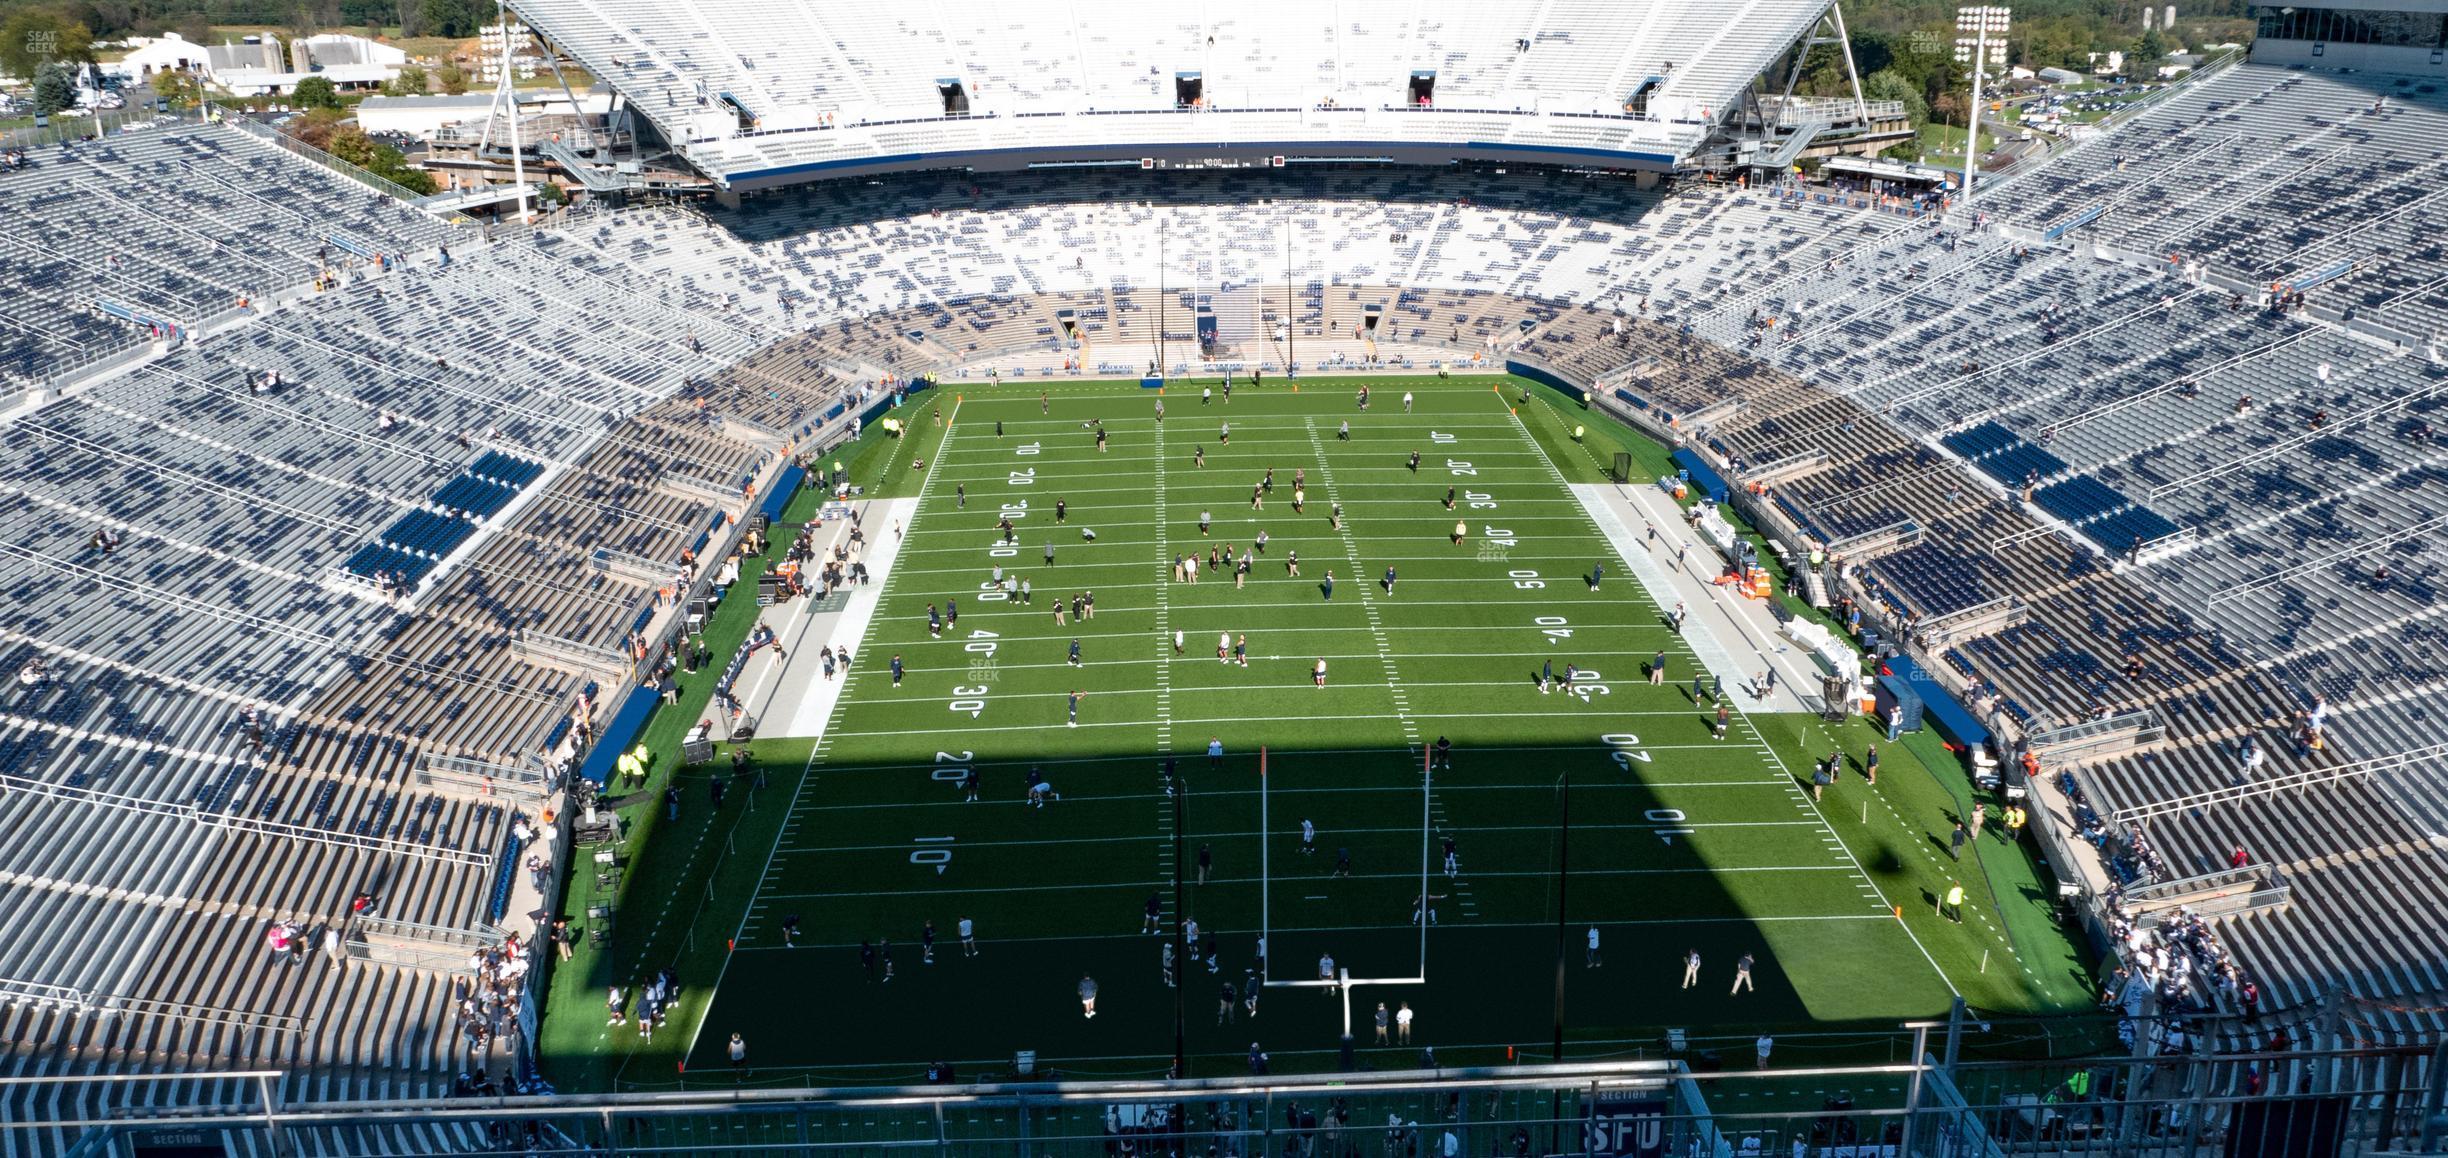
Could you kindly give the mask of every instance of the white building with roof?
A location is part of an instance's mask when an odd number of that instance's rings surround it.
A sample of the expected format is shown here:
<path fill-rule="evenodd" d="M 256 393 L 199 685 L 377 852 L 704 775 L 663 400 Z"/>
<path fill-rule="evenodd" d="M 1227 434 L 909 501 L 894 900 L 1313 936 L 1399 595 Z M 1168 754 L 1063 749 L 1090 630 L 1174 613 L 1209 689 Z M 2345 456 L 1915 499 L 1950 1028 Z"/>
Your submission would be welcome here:
<path fill-rule="evenodd" d="M 237 95 L 277 95 L 292 92 L 298 82 L 309 76 L 323 76 L 343 91 L 379 87 L 396 77 L 409 60 L 404 50 L 360 36 L 330 33 L 284 42 L 277 37 L 252 35 L 215 45 L 198 45 L 173 34 L 131 40 L 132 50 L 120 60 L 103 65 L 104 70 L 129 82 L 144 83 L 164 71 L 193 72 L 215 87 Z"/>
<path fill-rule="evenodd" d="M 121 59 L 105 63 L 101 66 L 106 74 L 131 82 L 143 83 L 162 72 L 203 72 L 207 67 L 207 47 L 190 42 L 175 33 L 167 33 L 159 37 L 131 37 L 126 42 L 130 49 Z"/>

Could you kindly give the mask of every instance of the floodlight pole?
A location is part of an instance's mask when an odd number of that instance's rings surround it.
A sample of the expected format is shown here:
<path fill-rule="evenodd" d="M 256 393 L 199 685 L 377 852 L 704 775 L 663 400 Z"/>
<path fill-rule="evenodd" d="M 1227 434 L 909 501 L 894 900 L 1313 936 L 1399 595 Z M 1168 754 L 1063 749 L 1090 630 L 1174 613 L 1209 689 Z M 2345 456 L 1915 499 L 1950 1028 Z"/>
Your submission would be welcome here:
<path fill-rule="evenodd" d="M 530 216 L 529 190 L 525 179 L 512 58 L 513 46 L 509 32 L 510 18 L 505 1 L 497 0 L 497 26 L 502 30 L 500 72 L 493 107 L 507 106 L 509 141 L 514 183 L 518 190 L 518 214 L 520 222 L 525 223 Z M 479 152 L 480 158 L 484 142 L 480 139 Z M 487 137 L 491 131 L 488 117 Z"/>
<path fill-rule="evenodd" d="M 1964 205 L 1968 210 L 1972 203 L 1972 192 L 1977 170 L 1977 140 L 1982 98 L 1982 79 L 1987 48 L 1987 26 L 1985 20 L 1977 24 L 1975 47 L 1971 61 L 1970 88 L 1964 170 Z"/>
<path fill-rule="evenodd" d="M 1970 54 L 1970 91 L 1964 171 L 1963 206 L 1968 210 L 1971 206 L 1977 167 L 1977 142 L 1982 105 L 1983 84 L 1988 58 L 1991 31 L 1997 32 L 2002 49 L 2011 9 L 2000 6 L 1971 6 L 1958 9 L 1958 31 L 1969 35 L 1957 38 L 1957 55 L 1960 60 L 1968 50 Z"/>

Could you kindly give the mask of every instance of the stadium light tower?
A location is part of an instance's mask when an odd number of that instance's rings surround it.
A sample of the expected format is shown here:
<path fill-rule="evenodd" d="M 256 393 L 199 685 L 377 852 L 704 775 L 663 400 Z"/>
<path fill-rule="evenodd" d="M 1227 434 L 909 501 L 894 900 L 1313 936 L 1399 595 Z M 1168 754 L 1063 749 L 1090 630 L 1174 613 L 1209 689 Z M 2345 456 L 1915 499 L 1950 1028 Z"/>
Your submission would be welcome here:
<path fill-rule="evenodd" d="M 1964 170 L 1963 205 L 1969 208 L 1976 173 L 1978 125 L 1981 116 L 1985 76 L 1989 66 L 2004 60 L 2011 9 L 2003 6 L 1967 6 L 1958 8 L 1955 60 L 1970 64 L 1970 100 Z"/>
<path fill-rule="evenodd" d="M 522 224 L 530 218 L 529 189 L 525 180 L 513 57 L 515 47 L 509 31 L 512 18 L 505 0 L 497 0 L 497 26 L 503 31 L 498 80 L 488 111 L 485 128 L 476 149 L 480 159 L 491 143 L 495 116 L 506 111 L 508 139 L 514 184 L 518 191 L 518 219 Z"/>

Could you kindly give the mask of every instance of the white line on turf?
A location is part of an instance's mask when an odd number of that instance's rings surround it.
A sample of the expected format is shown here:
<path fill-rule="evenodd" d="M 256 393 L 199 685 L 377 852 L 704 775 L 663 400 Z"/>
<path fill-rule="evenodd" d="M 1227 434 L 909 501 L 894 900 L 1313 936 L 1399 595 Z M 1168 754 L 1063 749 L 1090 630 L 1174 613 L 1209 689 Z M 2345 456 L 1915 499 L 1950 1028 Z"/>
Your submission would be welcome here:
<path fill-rule="evenodd" d="M 1356 541 L 1347 523 L 1342 523 L 1339 532 L 1349 564 L 1352 585 L 1357 588 L 1386 679 L 1386 685 L 1406 741 L 1415 746 L 1421 742 L 1421 735 L 1412 715 L 1405 691 L 1401 686 L 1391 647 L 1383 627 L 1376 600 L 1370 594 L 1374 582 L 1366 577 Z M 1313 420 L 1304 420 L 1309 442 L 1319 468 L 1320 481 L 1330 506 L 1335 503 L 1335 475 Z"/>
<path fill-rule="evenodd" d="M 815 776 L 815 769 L 822 760 L 840 712 L 848 700 L 845 694 L 834 701 L 833 711 L 816 744 L 812 745 L 799 780 L 785 809 L 784 831 L 778 832 L 759 873 L 756 889 L 742 909 L 741 916 L 730 939 L 731 952 L 726 952 L 709 993 L 718 993 L 736 950 L 746 938 L 751 923 L 766 899 L 767 891 L 790 828 L 796 823 L 802 797 L 808 784 Z M 683 1058 L 693 1053 L 705 1027 L 705 1010 L 700 1010 L 689 1044 L 682 1052 Z M 887 593 L 895 576 L 893 571 L 887 569 L 884 590 L 878 593 L 878 605 Z M 930 478 L 922 481 L 917 505 L 922 508 Z M 627 1062 L 624 1058 L 622 1069 L 624 1073 Z M 957 415 L 957 400 L 953 411 Z M 951 436 L 947 428 L 946 440 Z"/>
<path fill-rule="evenodd" d="M 1767 783 L 1778 783 L 1790 792 L 1794 783 L 1790 775 L 1777 775 L 1772 779 L 1765 779 L 1734 782 L 1700 781 L 1680 781 L 1676 783 L 1696 786 L 1748 788 Z M 1516 421 L 1511 423 L 1499 423 L 1494 425 L 1512 425 L 1530 447 L 1537 457 L 1545 466 L 1548 473 L 1555 476 L 1561 483 L 1561 474 L 1556 470 L 1552 461 L 1546 459 L 1544 450 L 1533 440 L 1529 439 L 1526 431 Z M 1361 489 L 1365 489 L 1367 484 L 1352 484 L 1351 476 L 1364 476 L 1368 468 L 1355 467 L 1344 472 L 1347 476 L 1344 481 L 1348 485 L 1355 485 Z M 1837 916 L 1823 916 L 1816 918 L 1837 920 L 1852 919 L 1856 920 L 1883 919 L 1885 915 L 1884 911 L 1880 913 L 1855 917 Z M 1765 745 L 1763 741 L 1763 769 L 1773 767 L 1782 772 L 1781 765 L 1772 759 L 1773 754 L 1765 751 Z M 1192 483 L 1185 479 L 1185 493 L 1200 493 L 1206 488 L 1200 484 Z M 1131 537 L 1127 528 L 1134 524 L 1121 524 L 1116 527 L 1122 534 L 1107 537 L 1119 539 Z M 1670 712 L 1652 713 L 1664 716 L 1679 716 L 1688 714 L 1689 708 Z M 1271 442 L 1275 440 L 1249 439 L 1245 438 L 1242 444 L 1236 445 L 1235 449 L 1240 450 L 1252 442 Z M 1365 509 L 1370 503 L 1365 499 L 1355 499 L 1351 506 L 1357 509 Z M 1314 441 L 1315 433 L 1313 424 L 1304 421 L 1303 426 Z M 1423 559 L 1443 559 L 1448 557 L 1440 553 L 1436 555 L 1421 555 L 1415 557 Z M 1514 474 L 1516 468 L 1506 467 L 1497 468 L 1506 475 Z M 1454 790 L 1465 791 L 1479 786 L 1456 785 Z M 948 573 L 967 574 L 969 569 L 964 568 L 957 571 Z M 1393 922 L 1388 922 L 1385 927 L 1401 927 Z M 1292 537 L 1285 539 L 1279 539 L 1278 542 L 1286 542 L 1299 537 Z M 912 553 L 926 553 L 926 549 L 919 548 Z M 1386 791 L 1411 791 L 1407 789 L 1394 788 Z M 1154 794 L 1146 794 L 1160 801 L 1161 797 Z M 1831 871 L 1826 868 L 1816 868 L 1812 871 Z M 1390 468 L 1383 473 L 1394 474 L 1395 470 Z M 1167 612 L 1168 619 L 1172 616 L 1169 606 Z M 1578 746 L 1565 746 L 1578 751 Z M 922 806 L 934 806 L 930 805 L 906 805 L 911 807 Z M 955 473 L 954 478 L 962 477 Z M 1158 584 L 1145 584 L 1150 587 Z M 1607 713 L 1612 716 L 1620 713 Z M 1525 558 L 1525 556 L 1516 556 L 1516 558 Z M 1530 457 L 1529 453 L 1522 457 Z M 1824 826 L 1824 818 L 1820 822 Z M 1421 601 L 1410 601 L 1416 603 Z"/>
<path fill-rule="evenodd" d="M 1156 651 L 1159 659 L 1155 674 L 1157 731 L 1156 746 L 1159 759 L 1170 759 L 1172 748 L 1171 665 L 1162 661 L 1170 643 L 1169 587 L 1160 583 L 1155 590 Z M 1154 475 L 1154 509 L 1156 516 L 1156 560 L 1160 562 L 1169 556 L 1169 514 L 1166 500 L 1168 471 L 1164 469 L 1165 433 L 1162 421 L 1154 422 L 1153 443 L 1157 465 Z M 1164 798 L 1157 801 L 1157 842 L 1160 877 L 1177 877 L 1182 869 L 1175 856 L 1176 828 L 1172 795 L 1176 786 L 1168 779 Z M 1183 914 L 1173 911 L 1172 897 L 1166 897 L 1162 903 L 1169 917 L 1178 921 Z"/>
<path fill-rule="evenodd" d="M 837 802 L 813 806 L 812 813 L 947 808 L 1026 808 L 1024 799 L 971 802 L 955 799 L 923 801 Z M 1711 781 L 1642 781 L 1638 783 L 1575 785 L 1576 794 L 1610 790 L 1643 791 L 1666 788 L 1691 789 L 1783 790 L 1782 785 L 1752 777 Z M 1355 787 L 1340 785 L 1272 790 L 1279 795 L 1415 794 L 1414 786 Z M 1504 783 L 1439 786 L 1439 793 L 1512 792 L 1554 788 L 1554 781 L 1532 784 Z M 1230 790 L 1207 789 L 1200 792 L 1203 799 L 1258 795 L 1258 789 Z M 1093 798 L 1099 801 L 1160 800 L 1161 794 L 1126 793 Z M 1145 758 L 1132 756 L 1134 763 Z"/>
<path fill-rule="evenodd" d="M 1888 919 L 1885 914 L 1846 914 L 1742 915 L 1718 917 L 1632 918 L 1606 920 L 1608 928 L 1631 927 L 1734 924 L 1864 922 Z M 995 938 L 997 944 L 1053 944 L 1135 940 L 1139 934 L 1126 932 Z M 1284 934 L 1341 933 L 1412 929 L 1411 922 L 1406 921 L 1356 925 L 1276 926 L 1275 933 Z M 1516 922 L 1475 922 L 1473 929 L 1552 929 L 1552 920 Z M 790 952 L 856 949 L 857 942 L 815 942 L 803 940 Z M 780 944 L 739 946 L 737 952 L 786 952 Z M 1130 887 L 1145 888 L 1145 883 Z"/>
<path fill-rule="evenodd" d="M 785 813 L 785 827 L 797 824 L 806 787 L 814 779 L 836 733 L 840 715 L 851 700 L 846 691 L 834 702 L 832 713 L 814 746 Z M 759 874 L 756 890 L 745 907 L 731 941 L 734 947 L 748 939 L 750 925 L 767 899 L 785 837 L 779 833 Z M 911 517 L 913 522 L 924 510 L 935 476 L 930 474 L 921 482 Z M 939 459 L 954 437 L 960 402 L 957 397 L 937 454 Z M 879 592 L 878 605 L 888 598 L 898 575 L 898 570 L 887 570 L 883 589 Z M 866 651 L 866 643 L 862 637 L 859 650 Z M 717 975 L 715 989 L 719 991 L 721 977 Z M 724 967 L 727 972 L 729 958 L 727 954 Z"/>
<path fill-rule="evenodd" d="M 1508 558 L 1514 561 L 1579 563 L 1589 561 L 1587 556 L 1540 555 L 1513 553 Z M 975 576 L 977 568 L 973 566 L 945 568 L 907 568 L 908 573 L 916 576 L 945 575 Z M 1452 561 L 1451 553 L 1412 555 L 1379 555 L 1381 559 L 1395 562 L 1428 561 Z M 1107 582 L 1097 584 L 1101 588 L 1120 590 L 1156 587 L 1158 582 Z M 1074 565 L 1082 569 L 1101 568 L 1128 569 L 1135 573 L 1139 565 L 1118 563 L 1086 563 Z M 1468 581 L 1443 578 L 1417 580 L 1423 583 L 1447 583 Z M 975 614 L 997 614 L 980 608 Z M 1285 539 L 1274 539 L 1270 545 L 1285 543 Z M 1330 541 L 1321 537 L 1310 542 L 1324 543 Z M 1258 580 L 1262 585 L 1275 580 Z M 907 552 L 914 554 L 924 554 L 932 552 Z M 1124 547 L 1138 544 L 1120 543 Z"/>
<path fill-rule="evenodd" d="M 1816 822 L 1808 820 L 1748 820 L 1742 821 L 1654 823 L 1575 823 L 1574 832 L 1652 832 L 1667 830 L 1678 833 L 1696 829 L 1741 830 L 1786 827 L 1816 828 Z M 1005 847 L 1031 848 L 1056 845 L 1132 844 L 1147 839 L 1140 834 L 1118 833 L 1094 836 L 1057 838 L 1035 837 L 1007 840 L 963 839 L 961 849 Z M 908 840 L 881 844 L 797 845 L 784 849 L 789 855 L 807 854 L 907 850 Z M 1553 835 L 1554 824 L 1525 825 L 1440 826 L 1457 833 L 1488 834 L 1518 832 Z M 1416 825 L 1392 827 L 1337 827 L 1337 836 L 1361 836 L 1416 832 Z M 1229 830 L 1201 831 L 1201 839 L 1255 838 L 1263 834 L 1255 830 Z M 1023 799 L 1006 802 L 1014 806 L 1025 806 Z M 1201 792 L 1202 798 L 1216 793 Z"/>
<path fill-rule="evenodd" d="M 1829 837 L 1837 835 L 1821 810 L 1800 788 L 1801 783 L 1756 726 L 1749 713 L 1736 701 L 1735 713 L 1743 728 L 1752 738 L 1767 765 L 1773 767 L 1802 808 L 1817 818 Z M 1899 910 L 1888 901 L 1848 846 L 1843 845 L 1839 837 L 1836 849 L 1858 879 L 1864 893 L 1891 916 Z M 1518 436 L 1539 452 L 1555 482 L 1569 493 L 1578 493 L 1532 435 L 1517 413 L 1508 408 Z M 1960 994 L 1945 971 L 1909 926 L 1898 919 L 1898 925 L 1950 992 Z M 1588 522 L 1592 533 L 1604 540 L 1608 537 L 1593 515 Z M 1691 657 L 1694 667 L 1698 665 L 1697 656 L 1690 653 L 1688 644 L 1678 638 L 1676 649 Z"/>
<path fill-rule="evenodd" d="M 1850 873 L 1848 866 L 1827 864 L 1740 866 L 1704 864 L 1683 866 L 1627 869 L 1573 869 L 1574 878 L 1678 876 L 1756 873 Z M 1038 883 L 974 887 L 943 885 L 917 889 L 848 890 L 765 894 L 766 900 L 813 900 L 914 895 L 940 897 L 948 893 L 978 894 L 1043 893 L 1048 886 Z M 1067 882 L 1060 887 L 1067 893 L 1107 890 L 1161 889 L 1171 884 L 1170 873 L 1161 873 L 1149 879 L 1132 881 Z M 1359 881 L 1396 880 L 1415 884 L 1419 878 L 1415 868 L 1398 872 L 1348 874 L 1336 879 Z M 1549 879 L 1554 875 L 1549 868 L 1481 872 L 1483 878 Z M 1214 877 L 1215 884 L 1262 883 L 1257 876 Z"/>

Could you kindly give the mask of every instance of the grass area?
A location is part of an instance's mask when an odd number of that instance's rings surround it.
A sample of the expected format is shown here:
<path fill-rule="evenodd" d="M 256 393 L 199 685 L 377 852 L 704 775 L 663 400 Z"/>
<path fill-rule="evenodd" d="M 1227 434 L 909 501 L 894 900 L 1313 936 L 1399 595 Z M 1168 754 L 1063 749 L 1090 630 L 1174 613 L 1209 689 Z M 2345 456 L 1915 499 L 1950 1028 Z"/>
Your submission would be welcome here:
<path fill-rule="evenodd" d="M 680 701 L 658 709 L 639 737 L 656 757 L 645 785 L 614 801 L 623 824 L 624 871 L 611 889 L 598 889 L 588 865 L 569 883 L 561 912 L 580 936 L 570 961 L 557 965 L 548 983 L 547 1011 L 538 1042 L 554 1080 L 571 1089 L 609 1089 L 634 1056 L 628 1030 L 615 1040 L 601 1013 L 608 988 L 634 986 L 668 964 L 689 977 L 709 976 L 721 968 L 725 938 L 756 888 L 758 861 L 779 835 L 787 801 L 806 769 L 812 741 L 787 739 L 752 742 L 749 782 L 763 787 L 728 793 L 723 809 L 711 807 L 709 780 L 730 777 L 730 744 L 710 764 L 684 769 L 678 757 L 681 738 L 706 712 L 713 685 L 712 672 L 682 677 Z M 841 462 L 855 484 L 883 497 L 892 493 L 891 466 L 926 436 L 894 439 L 875 426 L 825 460 Z M 766 559 L 743 559 L 740 582 L 710 616 L 704 638 L 717 656 L 729 656 L 759 619 L 752 591 Z M 783 516 L 786 526 L 812 518 L 825 496 L 805 487 Z M 685 1025 L 701 1017 L 709 989 L 685 988 L 673 1016 Z M 589 907 L 601 903 L 615 911 L 605 944 L 594 945 Z M 683 809 L 677 821 L 666 817 L 662 793 L 675 782 L 683 787 Z M 671 1061 L 648 1054 L 668 1071 Z"/>
<path fill-rule="evenodd" d="M 475 38 L 459 38 L 436 36 L 404 37 L 398 35 L 398 28 L 394 26 L 383 30 L 386 42 L 406 53 L 413 61 L 427 62 L 438 68 L 462 52 L 474 52 L 477 45 Z"/>
<path fill-rule="evenodd" d="M 1916 127 L 1917 149 L 1922 159 L 1929 163 L 1961 168 L 1966 131 L 1961 127 L 1932 123 L 1924 123 Z M 1984 156 L 1997 147 L 2000 141 L 1994 133 L 1983 129 L 1978 147 Z"/>
<path fill-rule="evenodd" d="M 1657 1051 L 1669 1026 L 1747 1051 L 1760 1029 L 1830 1060 L 1889 1060 L 1897 1019 L 1942 1015 L 1956 993 L 2000 1017 L 2089 1007 L 2081 953 L 2055 925 L 2025 851 L 1992 839 L 1957 866 L 1942 840 L 1970 793 L 1955 757 L 1926 736 L 1887 746 L 1877 786 L 1851 772 L 1816 806 L 1801 787 L 1812 761 L 1835 749 L 1857 760 L 1878 737 L 1868 724 L 1735 711 L 1726 740 L 1689 693 L 1695 656 L 1632 580 L 1582 578 L 1611 548 L 1561 482 L 1599 481 L 1619 448 L 1662 472 L 1664 451 L 1621 426 L 1516 382 L 1383 379 L 1364 414 L 1348 381 L 1236 390 L 1229 407 L 1176 384 L 1160 428 L 1152 391 L 1070 384 L 1041 412 L 1037 387 L 945 388 L 907 405 L 908 438 L 863 438 L 843 464 L 871 495 L 920 499 L 838 710 L 821 741 L 759 739 L 765 789 L 714 814 L 697 771 L 661 766 L 630 815 L 636 856 L 606 952 L 585 951 L 556 977 L 541 1052 L 564 1090 L 730 1081 L 720 1045 L 735 1029 L 750 1039 L 753 1084 L 910 1079 L 930 1060 L 985 1076 L 1026 1048 L 1069 1075 L 1158 1075 L 1173 1057 L 1177 1002 L 1193 1075 L 1236 1074 L 1254 1037 L 1284 1070 L 1334 1065 L 1344 1004 L 1322 988 L 1265 987 L 1255 1024 L 1238 1008 L 1219 1025 L 1221 986 L 1312 978 L 1322 952 L 1358 978 L 1351 1015 L 1364 1065 L 1410 1064 L 1423 1044 L 1451 1063 L 1549 1052 L 1559 904 L 1566 920 L 1566 1034 L 1572 1057 Z M 654 1041 L 602 1024 L 602 992 L 668 964 L 684 979 L 681 1005 Z M 1243 590 L 1212 572 L 1193 585 L 1167 575 L 1176 554 L 1246 544 L 1262 526 L 1271 539 Z M 1161 954 L 1186 917 L 1216 937 L 1217 972 L 1185 960 L 1168 988 Z M 1369 1016 L 1380 999 L 1419 1011 L 1415 1048 L 1372 1048 Z M 682 708 L 657 715 L 647 741 L 664 754 L 701 710 L 705 688 L 687 684 Z M 718 655 L 749 629 L 756 609 L 735 596 L 710 630 Z M 1936 894 L 1960 878 L 1974 897 L 1961 924 L 1932 913 Z M 1102 615 L 1057 626 L 1053 598 L 1090 590 Z M 1031 579 L 1029 603 L 991 598 L 996 565 Z M 1420 752 L 1442 735 L 1456 754 L 1423 793 Z M 860 942 L 893 942 L 894 980 L 861 964 Z M 1034 768 L 1059 790 L 1061 802 L 1030 808 L 1021 785 Z M 660 786 L 677 774 L 687 797 L 678 822 L 662 820 Z M 1424 933 L 1412 920 L 1424 863 L 1438 921 Z M 1585 669 L 1572 689 L 1541 693 L 1541 665 Z M 1214 658 L 1218 633 L 1248 637 L 1247 667 Z M 1074 991 L 1082 971 L 1099 980 L 1098 1018 L 1084 1019 Z M 1756 993 L 1728 994 L 1736 957 L 1755 955 Z M 935 636 L 927 612 L 957 599 L 964 615 Z M 1704 956 L 1700 986 L 1679 988 L 1683 951 Z M 1586 966 L 1581 938 L 1596 924 L 1605 964 Z M 1671 680 L 1652 687 L 1641 670 L 1662 649 Z M 981 951 L 965 956 L 954 929 L 974 918 Z M 1276 484 L 1257 510 L 1249 493 L 1270 467 Z M 1166 935 L 1139 932 L 1152 896 Z M 1015 547 L 996 542 L 1002 515 L 1022 529 Z M 1306 510 L 1293 512 L 1295 470 L 1306 470 Z M 1101 453 L 1083 423 L 1101 419 L 1111 440 Z M 927 920 L 937 931 L 933 965 L 918 946 Z M 959 787 L 970 768 L 983 778 L 976 804 Z M 1196 883 L 1200 847 L 1212 853 L 1211 881 Z M 1168 793 L 1160 758 L 1181 760 Z"/>

